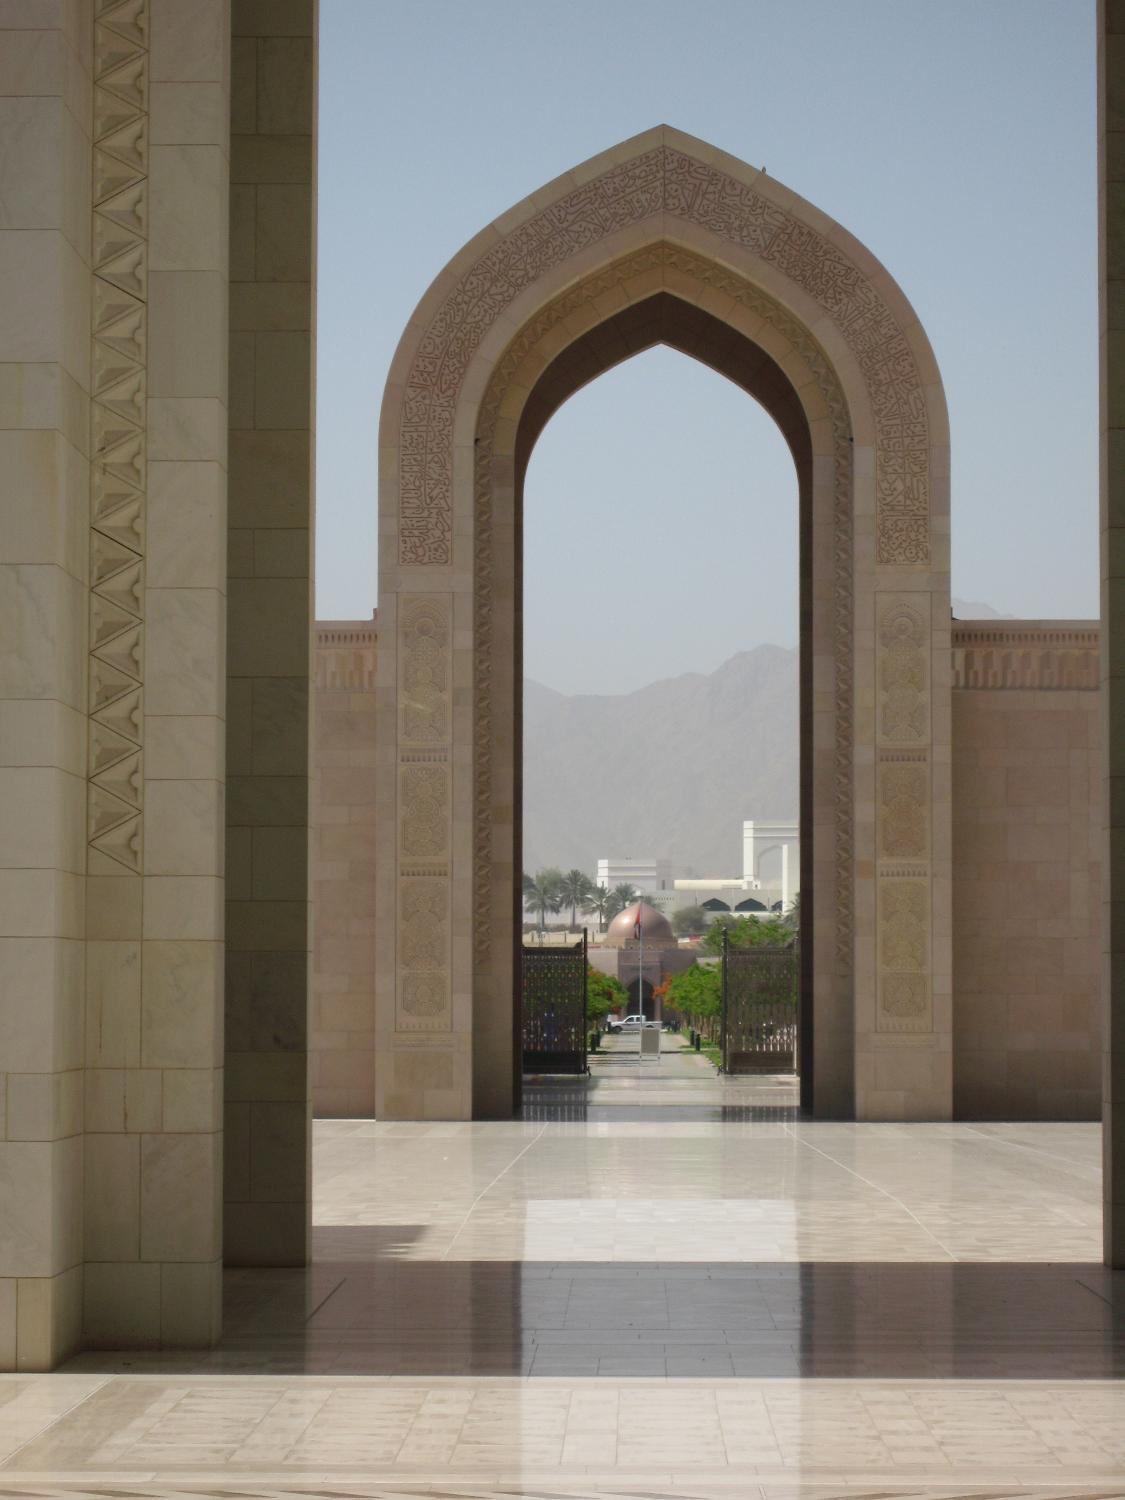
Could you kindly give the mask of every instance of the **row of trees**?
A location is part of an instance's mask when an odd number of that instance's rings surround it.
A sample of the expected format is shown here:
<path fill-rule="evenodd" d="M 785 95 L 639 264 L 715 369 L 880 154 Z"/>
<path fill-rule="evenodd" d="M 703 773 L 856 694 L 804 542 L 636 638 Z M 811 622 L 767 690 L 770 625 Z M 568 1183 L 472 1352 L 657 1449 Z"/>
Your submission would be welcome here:
<path fill-rule="evenodd" d="M 638 899 L 638 893 L 632 885 L 620 884 L 610 889 L 601 887 L 577 868 L 566 872 L 553 868 L 538 870 L 534 876 L 525 873 L 523 877 L 523 893 L 525 910 L 536 918 L 539 931 L 543 932 L 548 917 L 569 909 L 570 929 L 576 930 L 579 910 L 586 915 L 596 915 L 601 931 L 623 909 Z"/>

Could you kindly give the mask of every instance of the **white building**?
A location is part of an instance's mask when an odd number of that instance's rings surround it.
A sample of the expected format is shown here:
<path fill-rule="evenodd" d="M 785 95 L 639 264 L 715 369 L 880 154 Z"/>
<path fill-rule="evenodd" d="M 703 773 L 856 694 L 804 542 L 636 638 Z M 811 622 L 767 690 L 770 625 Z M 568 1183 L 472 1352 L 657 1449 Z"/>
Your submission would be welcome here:
<path fill-rule="evenodd" d="M 779 893 L 768 903 L 771 907 L 778 898 L 787 909 L 800 885 L 799 860 L 799 825 L 796 820 L 774 821 L 746 820 L 743 824 L 743 878 L 755 880 L 757 888 Z"/>
<path fill-rule="evenodd" d="M 672 869 L 670 860 L 651 858 L 628 858 L 603 858 L 598 860 L 596 882 L 599 887 L 610 889 L 622 883 L 630 884 L 643 894 L 665 890 L 672 891 Z"/>
<path fill-rule="evenodd" d="M 678 905 L 701 904 L 714 911 L 759 912 L 788 909 L 800 886 L 799 843 L 799 825 L 796 820 L 780 821 L 745 820 L 743 824 L 743 872 L 741 877 L 723 876 L 674 880 L 674 890 L 680 898 Z"/>

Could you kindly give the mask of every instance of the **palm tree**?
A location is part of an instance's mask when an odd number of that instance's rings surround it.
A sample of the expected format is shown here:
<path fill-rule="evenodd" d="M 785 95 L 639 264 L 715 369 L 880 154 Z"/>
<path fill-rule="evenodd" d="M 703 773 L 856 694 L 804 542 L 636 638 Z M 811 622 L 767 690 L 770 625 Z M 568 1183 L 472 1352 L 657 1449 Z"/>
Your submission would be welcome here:
<path fill-rule="evenodd" d="M 563 904 L 560 892 L 562 877 L 560 872 L 554 869 L 545 869 L 537 872 L 534 878 L 524 873 L 523 880 L 524 907 L 538 918 L 538 925 L 541 941 L 547 915 L 557 913 Z"/>
<path fill-rule="evenodd" d="M 612 888 L 606 914 L 610 920 L 621 911 L 638 900 L 638 893 L 635 887 L 629 883 L 621 883 Z"/>
<path fill-rule="evenodd" d="M 577 869 L 572 869 L 564 874 L 558 887 L 561 904 L 570 907 L 570 929 L 574 930 L 576 926 L 577 910 L 587 899 L 591 891 L 593 884 L 589 877 Z"/>
<path fill-rule="evenodd" d="M 600 930 L 604 930 L 611 914 L 610 907 L 614 899 L 613 892 L 607 887 L 592 885 L 584 900 L 582 909 L 584 913 L 597 914 Z"/>

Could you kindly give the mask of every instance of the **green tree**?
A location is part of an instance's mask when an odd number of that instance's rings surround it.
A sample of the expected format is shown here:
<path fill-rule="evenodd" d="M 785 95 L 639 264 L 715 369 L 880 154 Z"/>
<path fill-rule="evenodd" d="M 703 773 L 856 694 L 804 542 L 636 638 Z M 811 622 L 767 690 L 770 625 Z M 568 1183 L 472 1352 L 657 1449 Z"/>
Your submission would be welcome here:
<path fill-rule="evenodd" d="M 781 918 L 782 922 L 792 934 L 800 934 L 800 891 L 794 895 L 789 907 Z"/>
<path fill-rule="evenodd" d="M 697 964 L 673 976 L 659 990 L 665 1009 L 673 1009 L 686 1019 L 695 1029 L 713 1039 L 721 1014 L 722 978 L 720 964 Z"/>
<path fill-rule="evenodd" d="M 587 1014 L 590 1019 L 599 1021 L 612 1012 L 620 1010 L 627 1006 L 629 997 L 626 988 L 616 979 L 588 965 L 587 974 Z"/>
<path fill-rule="evenodd" d="M 671 924 L 674 932 L 679 936 L 691 936 L 701 934 L 707 930 L 709 914 L 702 905 L 698 904 L 679 909 L 671 915 Z"/>
<path fill-rule="evenodd" d="M 576 929 L 577 910 L 587 901 L 594 884 L 587 875 L 576 869 L 572 869 L 561 877 L 559 888 L 561 904 L 570 908 L 570 930 Z"/>
<path fill-rule="evenodd" d="M 793 940 L 793 932 L 781 919 L 771 918 L 760 920 L 756 917 L 722 913 L 717 916 L 706 932 L 700 947 L 709 952 L 718 953 L 722 951 L 724 931 L 728 933 L 730 946 L 737 948 L 760 946 L 784 946 Z"/>
<path fill-rule="evenodd" d="M 560 870 L 549 868 L 536 872 L 535 877 L 523 874 L 523 892 L 525 909 L 536 916 L 538 929 L 542 937 L 548 915 L 557 913 L 562 907 L 561 885 L 563 878 Z"/>

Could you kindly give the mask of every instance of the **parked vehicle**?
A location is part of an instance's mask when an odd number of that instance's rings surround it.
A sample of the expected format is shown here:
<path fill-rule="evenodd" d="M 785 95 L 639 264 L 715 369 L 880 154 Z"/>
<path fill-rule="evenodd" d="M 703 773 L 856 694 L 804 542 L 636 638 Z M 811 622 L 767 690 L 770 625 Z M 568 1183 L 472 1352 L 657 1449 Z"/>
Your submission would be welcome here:
<path fill-rule="evenodd" d="M 659 1023 L 646 1017 L 641 1013 L 633 1013 L 621 1018 L 609 1017 L 606 1022 L 606 1031 L 615 1034 L 635 1032 L 644 1029 L 659 1029 Z"/>

